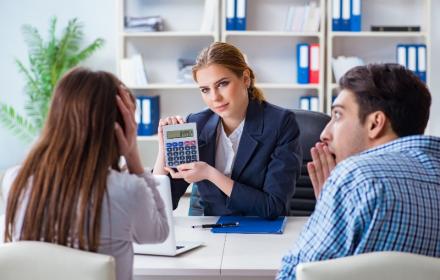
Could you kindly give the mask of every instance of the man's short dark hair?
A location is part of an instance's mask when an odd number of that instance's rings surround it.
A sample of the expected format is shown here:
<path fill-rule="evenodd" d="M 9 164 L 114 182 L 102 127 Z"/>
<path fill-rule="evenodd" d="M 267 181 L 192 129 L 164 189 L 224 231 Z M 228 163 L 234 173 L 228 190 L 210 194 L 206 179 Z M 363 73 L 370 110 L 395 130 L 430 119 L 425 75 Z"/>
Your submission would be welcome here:
<path fill-rule="evenodd" d="M 354 93 L 359 107 L 359 118 L 362 124 L 368 115 L 373 112 L 378 111 L 383 111 L 390 121 L 393 131 L 400 137 L 412 135 L 423 134 L 428 122 L 431 102 L 431 95 L 427 87 L 413 72 L 398 64 L 389 63 L 385 64 L 372 64 L 351 68 L 339 81 L 340 90 L 347 89 Z"/>

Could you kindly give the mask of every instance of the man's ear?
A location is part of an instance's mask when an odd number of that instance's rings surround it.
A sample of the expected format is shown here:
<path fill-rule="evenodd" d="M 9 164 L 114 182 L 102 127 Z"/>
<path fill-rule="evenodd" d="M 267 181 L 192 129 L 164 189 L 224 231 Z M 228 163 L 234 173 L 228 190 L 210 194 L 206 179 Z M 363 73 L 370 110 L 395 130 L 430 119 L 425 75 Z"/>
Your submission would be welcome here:
<path fill-rule="evenodd" d="M 387 117 L 384 112 L 380 111 L 370 113 L 367 117 L 367 121 L 366 119 L 368 130 L 368 136 L 371 140 L 375 140 L 383 136 L 387 133 L 387 131 L 389 128 L 389 121 Z"/>

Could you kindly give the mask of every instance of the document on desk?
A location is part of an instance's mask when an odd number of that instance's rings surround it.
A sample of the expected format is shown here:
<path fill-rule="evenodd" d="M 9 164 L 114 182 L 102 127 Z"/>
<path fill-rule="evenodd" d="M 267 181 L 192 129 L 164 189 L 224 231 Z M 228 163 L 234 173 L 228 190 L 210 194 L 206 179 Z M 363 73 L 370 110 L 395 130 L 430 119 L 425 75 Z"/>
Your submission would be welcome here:
<path fill-rule="evenodd" d="M 218 224 L 238 222 L 240 226 L 232 227 L 225 227 L 213 228 L 210 230 L 214 233 L 228 233 L 251 234 L 281 234 L 283 233 L 287 218 L 285 217 L 280 217 L 274 220 L 269 220 L 258 217 L 240 216 L 221 216 L 217 222 Z"/>

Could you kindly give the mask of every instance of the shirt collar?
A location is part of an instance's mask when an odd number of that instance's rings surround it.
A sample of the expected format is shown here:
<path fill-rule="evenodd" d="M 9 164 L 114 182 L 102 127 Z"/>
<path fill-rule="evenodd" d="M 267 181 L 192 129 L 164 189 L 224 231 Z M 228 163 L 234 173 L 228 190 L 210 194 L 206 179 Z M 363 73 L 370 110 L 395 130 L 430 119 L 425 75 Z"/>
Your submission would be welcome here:
<path fill-rule="evenodd" d="M 392 152 L 417 149 L 418 150 L 431 150 L 435 152 L 440 152 L 440 137 L 421 135 L 414 135 L 412 136 L 401 137 L 397 139 L 382 145 L 370 149 L 360 153 L 360 155 L 367 154 L 381 154 L 385 153 Z"/>

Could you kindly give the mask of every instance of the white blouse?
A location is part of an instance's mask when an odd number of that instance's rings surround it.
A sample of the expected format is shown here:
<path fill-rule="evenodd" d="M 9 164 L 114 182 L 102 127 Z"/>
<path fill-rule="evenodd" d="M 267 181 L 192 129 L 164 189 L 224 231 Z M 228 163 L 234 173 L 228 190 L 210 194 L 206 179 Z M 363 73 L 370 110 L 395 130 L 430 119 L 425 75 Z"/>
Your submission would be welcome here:
<path fill-rule="evenodd" d="M 116 262 L 116 272 L 118 280 L 128 280 L 132 279 L 133 259 L 133 251 L 132 242 L 143 243 L 157 243 L 162 242 L 167 238 L 169 231 L 166 215 L 163 202 L 156 188 L 156 183 L 150 172 L 144 172 L 141 176 L 111 170 L 107 178 L 107 188 L 108 196 L 104 195 L 103 205 L 101 219 L 100 246 L 97 253 L 110 255 L 114 257 Z M 3 193 L 6 198 L 13 181 L 17 175 L 19 167 L 6 174 L 3 183 Z M 17 223 L 16 223 L 14 240 L 18 240 L 21 229 L 27 197 L 19 210 Z M 2 223 L 1 227 L 6 226 Z"/>
<path fill-rule="evenodd" d="M 236 155 L 241 137 L 243 130 L 245 120 L 243 120 L 235 130 L 228 137 L 225 132 L 221 120 L 219 123 L 217 130 L 215 166 L 215 168 L 221 172 L 226 176 L 231 177 L 233 165 L 234 164 Z"/>

